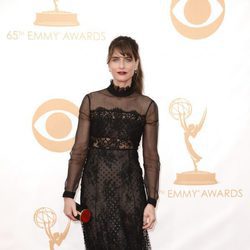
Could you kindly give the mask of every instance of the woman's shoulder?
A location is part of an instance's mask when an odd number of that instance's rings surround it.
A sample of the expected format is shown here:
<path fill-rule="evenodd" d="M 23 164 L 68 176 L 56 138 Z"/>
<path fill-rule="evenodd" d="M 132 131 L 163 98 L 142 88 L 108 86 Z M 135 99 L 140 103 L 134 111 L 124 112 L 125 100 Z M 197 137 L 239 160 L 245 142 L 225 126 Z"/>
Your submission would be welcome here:
<path fill-rule="evenodd" d="M 144 94 L 140 94 L 139 97 L 139 99 L 140 97 L 142 101 L 147 103 L 150 104 L 154 103 L 156 106 L 156 103 L 154 99 L 155 98 L 153 98 L 149 96 Z"/>

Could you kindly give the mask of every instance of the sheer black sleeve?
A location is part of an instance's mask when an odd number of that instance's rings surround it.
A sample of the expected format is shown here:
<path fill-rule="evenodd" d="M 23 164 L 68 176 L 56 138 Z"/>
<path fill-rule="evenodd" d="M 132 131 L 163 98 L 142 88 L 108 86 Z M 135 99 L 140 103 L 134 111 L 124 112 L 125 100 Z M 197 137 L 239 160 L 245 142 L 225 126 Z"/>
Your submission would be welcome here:
<path fill-rule="evenodd" d="M 88 148 L 89 142 L 90 118 L 90 100 L 88 95 L 85 95 L 80 106 L 78 120 L 78 124 L 75 136 L 75 140 L 74 144 L 70 153 L 70 158 L 68 162 L 68 172 L 67 177 L 65 183 L 65 187 L 63 197 L 67 197 L 74 198 L 76 190 L 77 190 L 82 173 L 85 161 L 87 157 Z"/>
<path fill-rule="evenodd" d="M 146 201 L 154 206 L 156 206 L 157 201 L 158 197 L 159 182 L 160 162 L 157 148 L 158 136 L 158 123 L 159 125 L 158 116 L 158 108 L 156 103 L 152 100 L 148 108 L 146 115 L 146 123 L 144 128 L 142 145 L 143 147 L 143 154 L 144 176 L 144 181 L 148 197 L 148 201 Z"/>

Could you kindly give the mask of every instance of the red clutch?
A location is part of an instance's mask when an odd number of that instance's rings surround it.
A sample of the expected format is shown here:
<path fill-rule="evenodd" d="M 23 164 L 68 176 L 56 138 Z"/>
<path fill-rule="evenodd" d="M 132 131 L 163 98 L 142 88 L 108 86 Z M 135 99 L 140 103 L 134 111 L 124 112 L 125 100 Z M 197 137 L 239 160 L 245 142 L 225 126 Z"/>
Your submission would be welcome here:
<path fill-rule="evenodd" d="M 76 203 L 76 209 L 78 213 L 78 215 L 77 216 L 73 216 L 77 219 L 84 223 L 90 222 L 89 221 L 91 218 L 91 213 L 89 209 L 87 208 L 83 208 L 80 204 Z"/>

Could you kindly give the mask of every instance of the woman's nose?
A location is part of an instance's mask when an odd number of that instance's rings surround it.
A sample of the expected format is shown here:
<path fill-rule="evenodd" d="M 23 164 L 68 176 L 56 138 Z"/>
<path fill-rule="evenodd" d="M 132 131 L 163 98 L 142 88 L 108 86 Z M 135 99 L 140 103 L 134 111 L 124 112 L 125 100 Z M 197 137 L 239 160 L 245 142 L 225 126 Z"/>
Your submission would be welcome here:
<path fill-rule="evenodd" d="M 119 65 L 120 68 L 124 68 L 124 60 L 120 60 Z"/>

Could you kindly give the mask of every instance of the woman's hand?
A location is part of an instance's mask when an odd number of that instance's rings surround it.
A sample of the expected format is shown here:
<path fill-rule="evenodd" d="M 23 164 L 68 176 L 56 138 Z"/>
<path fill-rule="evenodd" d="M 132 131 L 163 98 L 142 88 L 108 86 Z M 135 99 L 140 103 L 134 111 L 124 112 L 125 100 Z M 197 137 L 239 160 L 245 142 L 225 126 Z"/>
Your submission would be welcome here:
<path fill-rule="evenodd" d="M 78 221 L 77 220 L 74 216 L 77 216 L 76 204 L 74 200 L 74 199 L 66 197 L 64 199 L 64 214 L 70 219 L 74 221 Z"/>
<path fill-rule="evenodd" d="M 155 213 L 155 207 L 151 204 L 147 204 L 144 210 L 143 221 L 143 227 L 141 228 L 146 229 L 152 229 L 154 225 L 156 220 Z"/>

